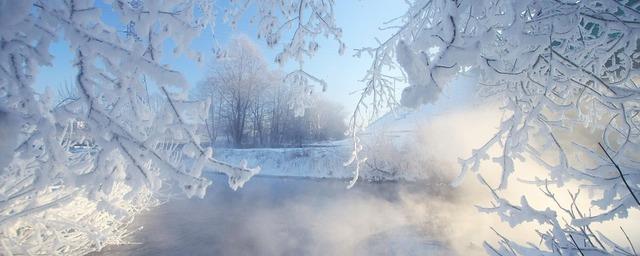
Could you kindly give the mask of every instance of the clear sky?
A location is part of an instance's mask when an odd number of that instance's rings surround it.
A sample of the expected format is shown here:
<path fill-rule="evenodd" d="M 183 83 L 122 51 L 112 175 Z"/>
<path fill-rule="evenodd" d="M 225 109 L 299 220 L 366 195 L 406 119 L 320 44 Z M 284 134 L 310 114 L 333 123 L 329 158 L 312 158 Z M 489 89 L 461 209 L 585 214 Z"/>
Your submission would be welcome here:
<path fill-rule="evenodd" d="M 376 46 L 375 38 L 385 39 L 392 31 L 381 31 L 377 29 L 386 21 L 402 15 L 408 6 L 401 0 L 337 0 L 335 7 L 337 24 L 343 29 L 343 40 L 348 46 L 343 56 L 338 55 L 338 42 L 323 38 L 319 40 L 320 47 L 316 55 L 304 62 L 304 70 L 326 81 L 328 85 L 325 95 L 329 98 L 343 104 L 350 113 L 354 105 L 358 95 L 351 93 L 364 86 L 359 80 L 364 76 L 371 60 L 367 55 L 360 59 L 353 57 L 353 49 L 365 46 Z M 273 69 L 279 66 L 272 62 L 280 48 L 270 49 L 264 42 L 257 39 L 257 25 L 249 23 L 248 15 L 238 26 L 236 30 L 232 30 L 228 25 L 223 24 L 220 16 L 213 34 L 210 29 L 204 33 L 192 43 L 191 47 L 203 54 L 205 61 L 199 64 L 183 56 L 175 57 L 171 52 L 171 42 L 166 43 L 162 61 L 183 74 L 192 87 L 205 78 L 209 61 L 213 55 L 213 48 L 217 45 L 224 45 L 233 34 L 243 33 L 255 40 L 261 48 L 267 60 L 271 61 Z M 36 79 L 35 87 L 40 90 L 46 87 L 56 88 L 74 80 L 76 70 L 73 66 L 73 55 L 72 50 L 63 40 L 55 43 L 50 47 L 50 51 L 54 57 L 51 67 L 42 67 Z M 99 6 L 103 9 L 103 19 L 109 24 L 118 27 L 123 27 L 109 8 L 98 1 Z M 297 68 L 298 64 L 291 61 L 283 67 L 284 73 Z M 224 6 L 219 7 L 218 13 L 222 13 Z M 399 83 L 398 88 L 405 87 Z"/>

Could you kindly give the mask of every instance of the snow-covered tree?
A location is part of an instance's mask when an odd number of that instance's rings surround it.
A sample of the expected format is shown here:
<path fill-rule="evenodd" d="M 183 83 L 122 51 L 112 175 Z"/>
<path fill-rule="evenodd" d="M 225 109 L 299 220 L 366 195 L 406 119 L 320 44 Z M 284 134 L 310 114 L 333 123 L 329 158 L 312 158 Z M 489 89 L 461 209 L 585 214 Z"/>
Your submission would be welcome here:
<path fill-rule="evenodd" d="M 219 51 L 219 55 L 212 63 L 207 78 L 200 84 L 195 97 L 214 102 L 212 109 L 214 113 L 203 120 L 211 140 L 214 134 L 226 134 L 234 147 L 251 146 L 255 147 L 268 146 L 300 145 L 305 142 L 341 138 L 345 131 L 345 125 L 341 113 L 342 107 L 333 102 L 321 98 L 313 93 L 321 81 L 301 70 L 297 70 L 287 75 L 281 75 L 282 71 L 270 69 L 255 43 L 245 35 L 233 37 L 227 46 Z"/>
<path fill-rule="evenodd" d="M 267 88 L 271 86 L 273 76 L 266 63 L 256 44 L 245 36 L 236 36 L 231 41 L 227 47 L 222 51 L 213 63 L 207 80 L 203 85 L 211 91 L 209 93 L 211 98 L 220 102 L 219 116 L 223 122 L 226 131 L 231 137 L 235 146 L 240 146 L 244 140 L 246 128 L 254 111 L 260 112 L 257 106 L 261 103 L 259 98 L 262 97 Z"/>
<path fill-rule="evenodd" d="M 309 108 L 305 113 L 305 115 L 311 124 L 310 136 L 315 140 L 322 140 L 339 139 L 343 138 L 346 130 L 344 107 L 338 103 L 325 98 L 317 96 Z"/>
<path fill-rule="evenodd" d="M 201 176 L 204 168 L 227 173 L 230 187 L 237 189 L 259 170 L 242 163 L 237 167 L 215 160 L 211 148 L 202 147 L 195 135 L 192 113 L 206 115 L 209 102 L 190 102 L 185 99 L 184 89 L 188 86 L 181 74 L 160 63 L 164 43 L 169 39 L 175 43 L 174 54 L 187 56 L 200 62 L 200 54 L 189 49 L 190 42 L 215 22 L 215 10 L 213 0 L 185 0 L 181 1 L 105 0 L 101 6 L 93 0 L 1 0 L 0 5 L 0 156 L 0 249 L 3 254 L 81 254 L 100 249 L 108 244 L 122 243 L 130 231 L 126 227 L 137 213 L 159 203 L 163 192 L 178 190 L 189 196 L 203 196 L 210 181 Z M 327 33 L 341 37 L 332 22 L 332 1 L 259 1 L 257 18 L 261 20 L 259 34 L 265 36 L 271 46 L 283 45 L 281 59 L 291 56 L 299 58 L 311 52 L 303 43 L 314 45 L 316 35 Z M 51 92 L 39 93 L 33 89 L 39 66 L 50 65 L 53 57 L 49 51 L 51 42 L 66 40 L 74 54 L 76 96 L 52 107 L 53 96 Z M 295 20 L 299 31 L 304 27 L 314 27 L 314 33 L 298 32 L 288 42 L 281 35 L 292 29 Z M 226 15 L 231 23 L 247 4 L 232 2 Z M 102 11 L 109 7 L 120 23 L 114 26 L 103 20 Z M 148 98 L 147 84 L 160 94 L 159 101 Z M 272 15 L 281 12 L 292 16 L 297 9 L 298 19 Z M 304 12 L 313 14 L 311 18 L 301 17 Z"/>
<path fill-rule="evenodd" d="M 462 73 L 475 76 L 483 94 L 490 100 L 503 102 L 506 117 L 494 137 L 472 153 L 470 158 L 461 160 L 462 172 L 453 185 L 460 184 L 469 170 L 478 173 L 478 177 L 491 191 L 496 199 L 492 206 L 481 210 L 497 214 L 513 226 L 533 220 L 543 224 L 537 232 L 541 243 L 519 244 L 503 236 L 498 247 L 486 244 L 487 252 L 498 255 L 525 254 L 537 255 L 636 254 L 632 246 L 625 241 L 613 241 L 591 227 L 592 222 L 614 221 L 626 217 L 629 210 L 640 208 L 640 165 L 640 90 L 638 86 L 640 61 L 640 5 L 636 1 L 614 0 L 511 0 L 507 1 L 485 0 L 410 0 L 408 12 L 387 24 L 396 32 L 376 46 L 360 49 L 357 54 L 370 54 L 374 61 L 365 78 L 366 86 L 351 123 L 354 135 L 364 124 L 365 105 L 374 110 L 396 103 L 392 83 L 397 79 L 406 79 L 411 85 L 402 92 L 401 105 L 412 106 L 435 101 L 443 87 Z M 528 203 L 527 195 L 522 195 L 520 202 L 510 202 L 500 194 L 510 183 L 516 160 L 532 159 L 547 169 L 547 173 L 529 182 L 540 186 L 540 193 L 548 198 L 546 211 L 535 209 Z M 564 189 L 567 183 L 575 183 L 595 197 L 586 199 L 587 205 L 579 203 L 578 190 L 572 190 L 569 202 L 563 204 L 549 186 Z M 490 185 L 478 171 L 482 161 L 490 159 L 501 166 L 501 178 L 497 186 Z M 355 135 L 356 148 L 352 159 L 359 167 L 365 159 L 359 154 L 360 146 Z M 405 78 L 386 76 L 384 70 L 401 67 Z M 500 151 L 494 156 L 491 150 Z"/>

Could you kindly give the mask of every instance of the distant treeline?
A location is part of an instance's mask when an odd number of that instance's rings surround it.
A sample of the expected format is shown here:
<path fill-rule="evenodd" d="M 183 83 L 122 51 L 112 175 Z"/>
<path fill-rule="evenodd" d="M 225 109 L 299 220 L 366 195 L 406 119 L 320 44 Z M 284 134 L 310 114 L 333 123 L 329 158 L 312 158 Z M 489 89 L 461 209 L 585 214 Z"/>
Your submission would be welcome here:
<path fill-rule="evenodd" d="M 210 142 L 236 147 L 274 147 L 299 146 L 303 144 L 343 138 L 346 129 L 345 114 L 341 105 L 321 97 L 309 86 L 289 82 L 281 72 L 270 70 L 261 54 L 250 40 L 243 37 L 236 37 L 222 54 L 212 64 L 207 79 L 199 84 L 198 97 L 211 102 L 209 114 L 204 123 L 205 135 Z"/>

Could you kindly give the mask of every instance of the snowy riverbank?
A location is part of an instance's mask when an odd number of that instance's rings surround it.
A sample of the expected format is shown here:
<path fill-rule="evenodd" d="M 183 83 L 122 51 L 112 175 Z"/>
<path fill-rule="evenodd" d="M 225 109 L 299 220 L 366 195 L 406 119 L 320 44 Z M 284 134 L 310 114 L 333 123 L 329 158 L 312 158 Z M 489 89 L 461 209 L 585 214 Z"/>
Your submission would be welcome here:
<path fill-rule="evenodd" d="M 345 145 L 336 144 L 331 146 L 323 147 L 293 148 L 265 148 L 243 149 L 218 149 L 215 153 L 215 157 L 229 163 L 238 163 L 244 159 L 251 164 L 256 163 L 260 165 L 261 170 L 258 176 L 275 176 L 292 177 L 315 178 L 329 178 L 346 179 L 353 176 L 351 167 L 346 167 L 342 164 L 347 160 L 350 148 Z"/>

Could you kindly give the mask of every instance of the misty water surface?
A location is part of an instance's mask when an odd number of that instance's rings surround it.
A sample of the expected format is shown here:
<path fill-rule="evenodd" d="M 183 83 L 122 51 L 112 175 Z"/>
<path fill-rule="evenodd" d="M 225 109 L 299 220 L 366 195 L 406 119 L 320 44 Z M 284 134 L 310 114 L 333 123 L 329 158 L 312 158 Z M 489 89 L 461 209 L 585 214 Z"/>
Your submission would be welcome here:
<path fill-rule="evenodd" d="M 362 181 L 350 190 L 346 189 L 346 181 L 337 180 L 255 177 L 237 191 L 232 191 L 225 185 L 223 176 L 211 176 L 214 182 L 204 199 L 175 199 L 138 217 L 132 227 L 145 226 L 131 238 L 139 244 L 114 246 L 103 249 L 100 255 L 403 255 L 446 254 L 446 242 L 437 241 L 442 228 L 438 220 L 434 220 L 428 213 L 431 208 L 428 202 L 444 196 L 434 193 L 439 189 L 419 183 L 370 183 Z"/>

